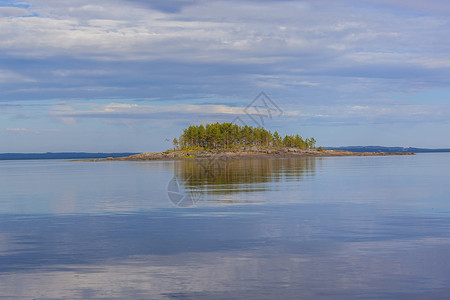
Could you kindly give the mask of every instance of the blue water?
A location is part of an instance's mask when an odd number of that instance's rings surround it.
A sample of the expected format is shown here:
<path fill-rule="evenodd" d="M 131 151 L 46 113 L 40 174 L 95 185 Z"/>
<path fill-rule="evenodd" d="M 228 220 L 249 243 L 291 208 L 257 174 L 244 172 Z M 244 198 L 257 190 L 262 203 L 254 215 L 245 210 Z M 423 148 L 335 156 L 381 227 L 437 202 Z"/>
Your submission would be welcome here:
<path fill-rule="evenodd" d="M 0 161 L 0 298 L 5 299 L 343 299 L 443 299 L 450 293 L 450 153 L 406 156 L 228 160 L 224 161 L 130 162 L 75 162 L 59 160 Z"/>

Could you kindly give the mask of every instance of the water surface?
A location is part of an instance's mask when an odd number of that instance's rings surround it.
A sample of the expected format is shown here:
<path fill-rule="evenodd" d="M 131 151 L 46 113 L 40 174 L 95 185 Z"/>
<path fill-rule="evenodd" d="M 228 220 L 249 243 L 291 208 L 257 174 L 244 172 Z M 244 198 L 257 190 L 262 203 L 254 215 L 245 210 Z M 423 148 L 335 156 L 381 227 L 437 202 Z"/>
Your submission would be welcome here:
<path fill-rule="evenodd" d="M 204 161 L 150 162 L 72 162 L 60 160 L 0 161 L 0 299 L 300 299 L 410 298 L 443 299 L 450 291 L 450 191 L 448 170 L 450 155 L 443 153 L 408 156 L 376 157 L 293 158 Z"/>

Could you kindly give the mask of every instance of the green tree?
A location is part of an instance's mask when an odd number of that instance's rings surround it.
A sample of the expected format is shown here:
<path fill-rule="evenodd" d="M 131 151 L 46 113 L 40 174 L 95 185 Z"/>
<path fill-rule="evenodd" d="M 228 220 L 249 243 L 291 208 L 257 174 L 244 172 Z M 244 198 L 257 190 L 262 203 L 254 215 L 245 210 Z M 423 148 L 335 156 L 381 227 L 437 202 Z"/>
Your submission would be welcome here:
<path fill-rule="evenodd" d="M 223 123 L 215 122 L 217 123 L 196 126 L 192 125 L 184 129 L 182 135 L 177 139 L 173 139 L 174 149 L 182 149 L 203 148 L 216 149 L 222 147 L 228 148 L 242 146 L 261 146 L 265 147 L 272 146 L 297 147 L 303 149 L 311 149 L 315 147 L 316 140 L 313 137 L 305 140 L 298 134 L 294 135 L 287 135 L 283 137 L 276 131 L 273 133 L 261 127 L 241 126 L 230 123 Z"/>
<path fill-rule="evenodd" d="M 282 141 L 280 136 L 278 132 L 276 130 L 273 134 L 272 141 L 273 145 L 278 147 L 282 145 Z"/>

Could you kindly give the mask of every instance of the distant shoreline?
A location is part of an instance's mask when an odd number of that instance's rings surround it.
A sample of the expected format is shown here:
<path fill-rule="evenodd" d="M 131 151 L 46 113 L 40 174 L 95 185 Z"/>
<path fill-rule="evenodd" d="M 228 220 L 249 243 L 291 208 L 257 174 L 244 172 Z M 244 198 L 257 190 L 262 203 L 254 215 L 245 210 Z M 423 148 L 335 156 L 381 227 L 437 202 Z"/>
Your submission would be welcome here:
<path fill-rule="evenodd" d="M 354 152 L 402 152 L 423 153 L 441 153 L 450 152 L 450 148 L 428 148 L 406 147 L 396 147 L 376 146 L 345 146 L 341 147 L 323 147 L 330 150 L 342 150 Z"/>
<path fill-rule="evenodd" d="M 253 158 L 289 157 L 326 157 L 349 156 L 381 156 L 404 155 L 416 155 L 411 152 L 353 152 L 341 150 L 304 150 L 297 148 L 269 148 L 267 149 L 235 150 L 235 151 L 226 150 L 204 151 L 183 151 L 179 150 L 175 151 L 170 150 L 162 152 L 146 152 L 129 156 L 119 157 L 111 157 L 100 159 L 78 159 L 75 161 L 159 161 L 168 160 L 191 159 L 230 159 Z"/>
<path fill-rule="evenodd" d="M 0 153 L 0 161 L 5 160 L 30 160 L 63 159 L 99 159 L 109 157 L 122 157 L 137 154 L 136 152 L 105 153 L 103 152 L 94 153 L 82 152 L 56 152 L 54 153 L 50 152 L 45 153 Z"/>

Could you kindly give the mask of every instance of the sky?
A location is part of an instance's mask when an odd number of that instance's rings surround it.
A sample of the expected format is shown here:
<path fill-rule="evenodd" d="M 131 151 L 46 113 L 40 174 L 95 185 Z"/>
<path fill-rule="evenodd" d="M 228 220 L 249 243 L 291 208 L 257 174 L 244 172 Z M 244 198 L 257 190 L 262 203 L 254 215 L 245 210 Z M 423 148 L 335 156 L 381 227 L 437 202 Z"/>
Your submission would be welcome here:
<path fill-rule="evenodd" d="M 304 1 L 278 0 L 167 0 L 163 1 L 125 0 L 70 0 L 0 0 L 0 152 L 55 152 L 74 151 L 97 152 L 125 152 L 161 151 L 171 147 L 171 140 L 180 135 L 185 126 L 218 122 L 235 122 L 252 126 L 262 126 L 269 130 L 315 138 L 320 146 L 372 145 L 438 148 L 450 147 L 450 21 L 450 5 L 448 1 L 386 0 L 326 0 Z"/>

